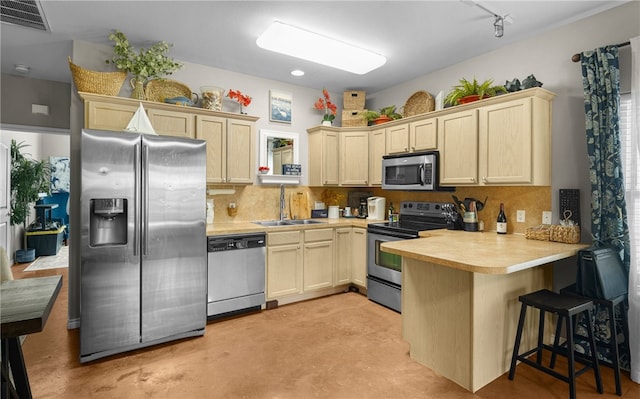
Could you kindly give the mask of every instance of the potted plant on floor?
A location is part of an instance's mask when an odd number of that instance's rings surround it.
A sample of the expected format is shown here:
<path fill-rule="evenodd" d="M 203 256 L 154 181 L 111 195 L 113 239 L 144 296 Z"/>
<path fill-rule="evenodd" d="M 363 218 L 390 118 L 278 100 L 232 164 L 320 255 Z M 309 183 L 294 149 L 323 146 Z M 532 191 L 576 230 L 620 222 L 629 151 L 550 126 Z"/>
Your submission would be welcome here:
<path fill-rule="evenodd" d="M 402 118 L 402 115 L 396 113 L 396 105 L 386 107 L 382 108 L 378 111 L 365 111 L 362 116 L 367 120 L 369 124 L 379 124 L 384 123 Z"/>
<path fill-rule="evenodd" d="M 474 77 L 473 82 L 463 78 L 458 81 L 461 84 L 455 85 L 445 98 L 445 103 L 452 106 L 455 105 L 468 103 L 507 92 L 506 88 L 501 85 L 493 85 L 493 80 L 491 79 L 486 80 L 480 84 Z"/>
<path fill-rule="evenodd" d="M 19 143 L 12 139 L 11 146 L 11 186 L 10 221 L 11 225 L 23 224 L 23 242 L 22 249 L 17 250 L 15 255 L 17 263 L 32 262 L 35 258 L 35 248 L 27 248 L 27 219 L 30 213 L 31 208 L 31 204 L 39 199 L 39 193 L 49 193 L 50 189 L 50 166 L 48 162 L 44 161 L 38 161 L 27 157 L 21 150 L 28 145 L 23 142 Z"/>

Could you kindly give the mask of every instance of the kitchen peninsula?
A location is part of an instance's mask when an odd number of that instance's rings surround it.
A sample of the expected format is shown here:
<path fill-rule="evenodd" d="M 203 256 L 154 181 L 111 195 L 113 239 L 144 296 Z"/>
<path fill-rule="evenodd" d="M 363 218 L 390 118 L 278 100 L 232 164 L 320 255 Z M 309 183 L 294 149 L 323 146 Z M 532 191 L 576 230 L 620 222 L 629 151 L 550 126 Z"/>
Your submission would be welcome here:
<path fill-rule="evenodd" d="M 420 233 L 422 238 L 384 243 L 380 247 L 387 252 L 403 256 L 402 305 L 402 336 L 410 345 L 410 354 L 412 358 L 474 393 L 509 369 L 520 308 L 518 296 L 540 289 L 552 287 L 552 262 L 573 256 L 588 244 L 567 244 L 545 241 L 526 240 L 522 235 L 499 235 L 494 232 L 475 233 L 459 231 L 437 230 Z M 536 334 L 524 334 L 522 346 L 534 346 Z M 537 321 L 530 317 L 525 328 L 530 332 L 537 328 Z"/>

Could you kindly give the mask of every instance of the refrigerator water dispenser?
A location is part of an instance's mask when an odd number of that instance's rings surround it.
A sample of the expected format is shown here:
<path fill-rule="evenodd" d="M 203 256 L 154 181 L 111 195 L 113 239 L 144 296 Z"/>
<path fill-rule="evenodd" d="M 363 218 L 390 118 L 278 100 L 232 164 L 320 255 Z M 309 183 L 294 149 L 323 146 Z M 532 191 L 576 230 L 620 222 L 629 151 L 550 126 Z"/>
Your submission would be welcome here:
<path fill-rule="evenodd" d="M 125 245 L 127 242 L 127 200 L 123 198 L 109 198 L 105 199 L 91 199 L 90 222 L 90 246 L 119 245 Z"/>

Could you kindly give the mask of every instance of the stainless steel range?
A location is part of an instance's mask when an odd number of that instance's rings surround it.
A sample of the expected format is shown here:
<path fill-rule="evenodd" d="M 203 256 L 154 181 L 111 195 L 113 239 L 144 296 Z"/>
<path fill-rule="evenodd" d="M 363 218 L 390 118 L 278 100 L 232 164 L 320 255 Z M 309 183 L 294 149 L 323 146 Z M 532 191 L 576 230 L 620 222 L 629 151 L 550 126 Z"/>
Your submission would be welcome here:
<path fill-rule="evenodd" d="M 380 250 L 380 243 L 417 238 L 420 231 L 448 228 L 452 229 L 457 227 L 456 222 L 459 218 L 454 204 L 437 202 L 401 202 L 398 222 L 373 223 L 368 225 L 367 260 L 367 284 L 368 298 L 374 301 L 401 313 L 401 282 L 402 278 L 401 269 L 402 258 L 398 255 L 388 253 Z"/>

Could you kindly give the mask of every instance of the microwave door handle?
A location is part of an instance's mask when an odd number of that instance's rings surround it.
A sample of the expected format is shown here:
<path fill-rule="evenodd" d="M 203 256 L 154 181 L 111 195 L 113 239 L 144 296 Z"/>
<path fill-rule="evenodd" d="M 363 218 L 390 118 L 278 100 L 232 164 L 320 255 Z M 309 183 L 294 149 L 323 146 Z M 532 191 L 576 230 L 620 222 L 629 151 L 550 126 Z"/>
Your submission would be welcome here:
<path fill-rule="evenodd" d="M 424 164 L 421 164 L 419 167 L 419 181 L 421 186 L 424 186 L 425 184 L 425 169 Z"/>

